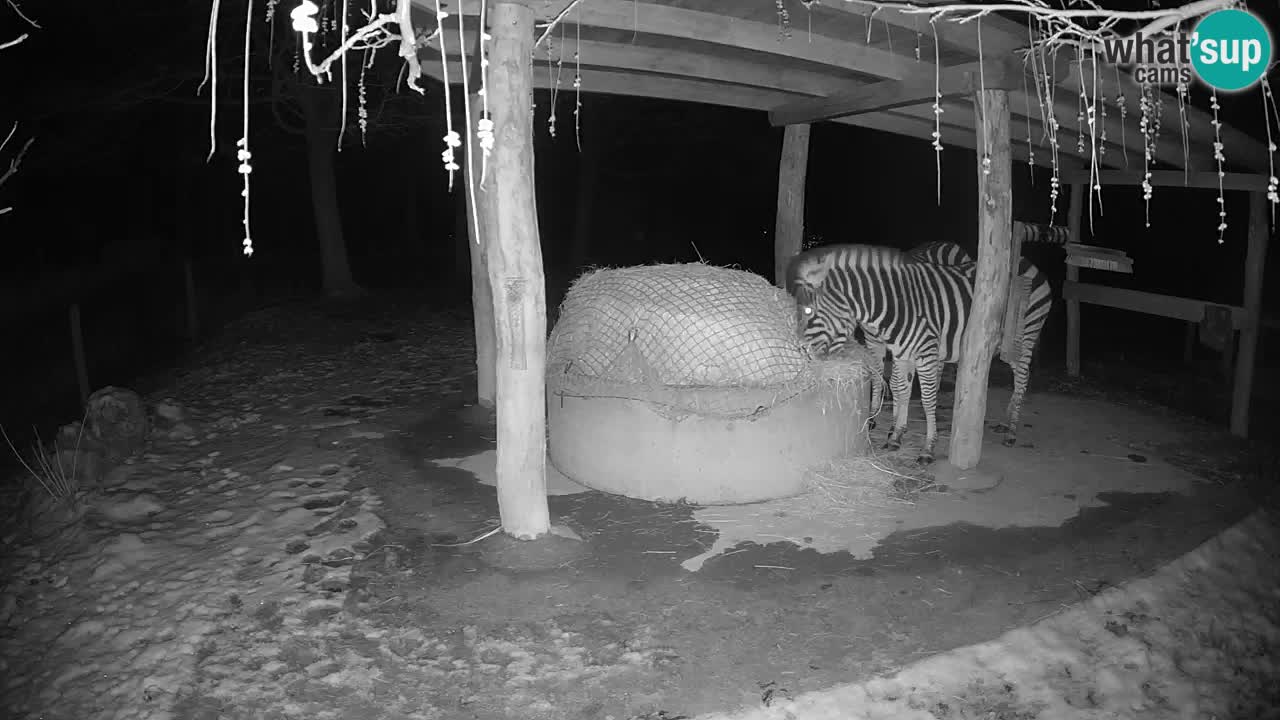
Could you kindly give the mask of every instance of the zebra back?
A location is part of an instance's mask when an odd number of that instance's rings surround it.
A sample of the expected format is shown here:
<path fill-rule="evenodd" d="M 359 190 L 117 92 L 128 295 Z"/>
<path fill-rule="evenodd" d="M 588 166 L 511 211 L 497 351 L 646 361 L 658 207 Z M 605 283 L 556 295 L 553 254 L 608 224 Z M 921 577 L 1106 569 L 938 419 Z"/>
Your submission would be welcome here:
<path fill-rule="evenodd" d="M 1069 230 L 1066 226 L 1036 223 L 1027 223 L 1019 221 L 1013 221 L 1013 231 L 1015 235 L 1019 235 L 1022 243 L 1045 244 L 1063 246 L 1069 241 Z"/>
<path fill-rule="evenodd" d="M 976 258 L 957 243 L 945 241 L 928 241 L 907 251 L 907 257 L 912 261 L 946 265 L 958 265 L 976 262 Z M 1013 236 L 1025 244 L 1065 245 L 1069 240 L 1069 231 L 1067 227 L 1049 224 L 1029 223 L 1014 221 L 1012 225 Z"/>
<path fill-rule="evenodd" d="M 945 241 L 930 241 L 917 246 L 907 251 L 907 255 L 912 261 L 930 263 L 940 265 L 958 265 L 975 262 L 966 250 L 956 243 Z"/>

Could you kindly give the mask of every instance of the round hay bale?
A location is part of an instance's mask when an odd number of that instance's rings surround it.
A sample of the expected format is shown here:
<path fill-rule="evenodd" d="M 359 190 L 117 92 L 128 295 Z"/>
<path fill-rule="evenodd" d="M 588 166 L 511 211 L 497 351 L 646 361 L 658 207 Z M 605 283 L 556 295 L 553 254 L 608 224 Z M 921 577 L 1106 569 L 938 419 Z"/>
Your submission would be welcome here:
<path fill-rule="evenodd" d="M 793 300 L 759 276 L 737 270 L 692 264 L 648 266 L 596 271 L 583 276 L 569 291 L 548 345 L 548 424 L 550 461 L 563 474 L 586 487 L 647 500 L 723 504 L 755 502 L 797 494 L 803 490 L 808 468 L 866 450 L 867 375 L 865 359 L 855 353 L 819 362 L 811 361 L 796 341 Z"/>

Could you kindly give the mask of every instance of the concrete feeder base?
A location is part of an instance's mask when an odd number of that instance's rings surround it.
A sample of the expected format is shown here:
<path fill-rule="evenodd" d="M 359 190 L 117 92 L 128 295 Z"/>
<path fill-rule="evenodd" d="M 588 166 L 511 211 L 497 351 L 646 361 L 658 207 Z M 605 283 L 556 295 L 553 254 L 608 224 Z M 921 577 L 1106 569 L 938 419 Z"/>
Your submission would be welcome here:
<path fill-rule="evenodd" d="M 649 401 L 613 395 L 598 391 L 576 394 L 561 387 L 548 386 L 549 459 L 568 478 L 593 489 L 643 500 L 673 502 L 681 500 L 706 505 L 751 503 L 795 495 L 803 490 L 807 469 L 838 457 L 865 454 L 867 439 L 862 429 L 867 410 L 866 383 L 821 381 L 800 392 L 767 389 L 665 388 Z M 723 417 L 747 413 L 708 411 L 728 408 L 759 410 L 749 417 Z M 672 412 L 672 404 L 699 411 Z"/>

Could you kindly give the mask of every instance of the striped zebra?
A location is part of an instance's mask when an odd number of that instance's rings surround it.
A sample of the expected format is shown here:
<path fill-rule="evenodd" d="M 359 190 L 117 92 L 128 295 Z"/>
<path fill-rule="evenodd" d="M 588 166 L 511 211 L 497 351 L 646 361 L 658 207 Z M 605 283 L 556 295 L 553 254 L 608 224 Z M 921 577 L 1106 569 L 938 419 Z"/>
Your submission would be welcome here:
<path fill-rule="evenodd" d="M 890 381 L 894 404 L 894 423 L 884 447 L 898 450 L 906 427 L 910 395 L 915 377 L 918 373 L 926 418 L 926 441 L 918 461 L 925 464 L 933 460 L 937 434 L 936 421 L 937 392 L 941 364 L 959 361 L 962 337 L 971 307 L 976 266 L 973 262 L 951 265 L 921 261 L 897 249 L 862 245 L 834 245 L 809 250 L 792 258 L 787 278 L 787 288 L 797 299 L 798 329 L 802 342 L 819 353 L 837 351 L 861 328 L 869 339 L 891 352 L 894 358 Z M 1014 370 L 1014 389 L 1008 408 L 1008 424 L 995 429 L 1006 434 L 1005 445 L 1016 444 L 1018 420 L 1027 384 L 1032 353 L 1053 301 L 1046 277 L 1030 261 L 1020 259 L 1019 273 L 1029 286 L 1027 309 L 1022 321 L 1022 335 L 1017 358 L 1002 358 Z"/>
<path fill-rule="evenodd" d="M 977 262 L 966 250 L 956 243 L 945 241 L 928 241 L 905 252 L 909 260 L 944 265 L 955 266 Z M 869 335 L 863 327 L 858 329 L 856 341 L 867 349 L 869 357 L 874 359 L 875 364 L 869 368 L 876 379 L 871 386 L 871 405 L 873 416 L 868 421 L 868 429 L 875 429 L 877 424 L 874 415 L 881 409 L 883 397 L 884 356 L 887 350 L 883 342 Z M 1012 221 L 1012 234 L 1024 244 L 1034 244 L 1065 245 L 1069 239 L 1068 227 L 1063 226 Z"/>

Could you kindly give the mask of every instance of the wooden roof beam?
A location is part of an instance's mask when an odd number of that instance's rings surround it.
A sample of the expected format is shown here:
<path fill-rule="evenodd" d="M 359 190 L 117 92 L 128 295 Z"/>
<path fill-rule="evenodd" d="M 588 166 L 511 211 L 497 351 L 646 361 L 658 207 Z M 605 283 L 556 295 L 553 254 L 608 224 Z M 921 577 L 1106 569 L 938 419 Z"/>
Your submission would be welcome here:
<path fill-rule="evenodd" d="M 980 32 L 983 51 L 994 56 L 1006 55 L 1017 49 L 1025 48 L 1030 42 L 1026 27 L 1010 19 L 996 15 L 985 16 L 980 23 L 976 21 L 961 23 L 949 20 L 942 20 L 931 25 L 927 15 L 912 14 L 889 8 L 878 9 L 874 6 L 858 0 L 816 0 L 814 5 L 828 11 L 859 15 L 915 32 L 919 32 L 932 39 L 936 33 L 939 42 L 962 48 L 977 56 Z M 931 4 L 927 2 L 917 2 L 918 6 Z"/>
<path fill-rule="evenodd" d="M 1217 172 L 1186 172 L 1178 170 L 1152 170 L 1149 181 L 1152 186 L 1192 188 L 1218 190 L 1220 181 L 1222 190 L 1267 191 L 1269 175 L 1254 173 L 1227 173 L 1220 179 Z M 1074 183 L 1090 184 L 1095 182 L 1104 186 L 1127 185 L 1141 187 L 1144 176 L 1143 171 L 1107 170 L 1100 170 L 1096 178 L 1091 177 L 1088 167 L 1062 173 L 1062 182 L 1067 184 Z"/>
<path fill-rule="evenodd" d="M 784 92 L 738 86 L 729 86 L 716 82 L 582 68 L 582 89 L 583 93 L 657 98 L 765 111 L 779 104 L 789 96 Z M 934 127 L 932 113 L 928 119 L 893 113 L 880 113 L 838 119 L 833 122 L 858 126 L 931 141 Z M 944 142 L 948 145 L 976 149 L 976 137 L 972 128 L 943 123 Z M 440 62 L 423 63 L 423 74 L 441 82 Z M 540 89 L 551 89 L 555 83 L 544 73 L 534 73 L 534 87 Z M 463 63 L 451 56 L 449 64 L 449 78 L 457 83 Z M 1013 149 L 1014 158 L 1024 163 L 1029 160 L 1026 144 L 1020 144 Z M 1048 155 L 1042 152 L 1036 154 L 1037 164 L 1047 165 Z M 1063 157 L 1062 166 L 1073 166 L 1071 160 Z"/>
<path fill-rule="evenodd" d="M 849 80 L 834 75 L 741 58 L 719 58 L 688 50 L 660 48 L 638 44 L 623 44 L 585 40 L 580 43 L 575 41 L 573 47 L 579 54 L 579 62 L 583 68 L 614 69 L 643 73 L 653 73 L 809 95 L 825 95 L 835 87 L 847 86 Z M 439 63 L 440 36 L 436 36 L 419 52 L 422 64 Z M 444 34 L 445 51 L 452 59 L 461 55 L 456 30 Z M 475 30 L 464 30 L 463 50 L 469 56 L 473 53 L 477 34 Z M 543 51 L 535 60 L 536 72 L 545 73 L 548 60 Z M 571 84 L 572 76 L 567 69 L 573 61 L 566 57 L 564 61 L 566 72 L 562 89 Z"/>
<path fill-rule="evenodd" d="M 816 34 L 780 40 L 777 25 L 750 21 L 718 14 L 627 0 L 591 0 L 579 4 L 564 21 L 569 24 L 665 36 L 695 43 L 729 46 L 787 58 L 812 62 L 876 78 L 889 79 L 904 79 L 919 67 L 914 59 L 852 42 L 848 42 Z M 551 20 L 561 3 L 537 7 L 538 21 L 545 22 Z M 478 5 L 467 3 L 462 6 L 462 13 L 469 17 L 479 14 Z M 434 8 L 425 0 L 412 0 L 420 10 L 434 14 Z"/>
<path fill-rule="evenodd" d="M 945 99 L 970 96 L 978 88 L 1013 90 L 1022 88 L 1024 71 L 1020 60 L 1005 58 L 1000 60 L 972 63 L 942 69 L 936 73 L 932 70 L 916 70 L 907 79 L 878 82 L 826 97 L 793 101 L 771 110 L 769 114 L 770 123 L 775 126 L 817 122 L 932 102 L 938 93 Z"/>

